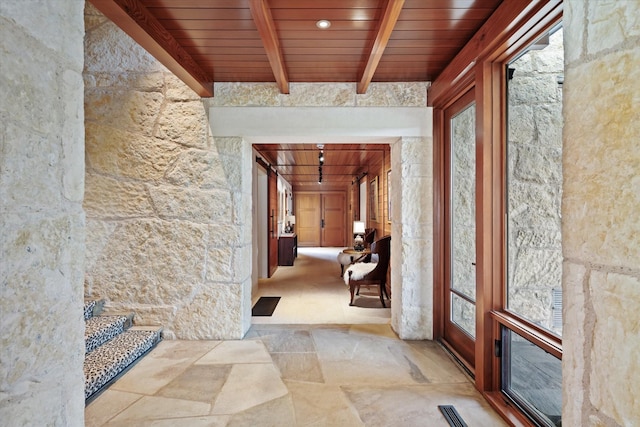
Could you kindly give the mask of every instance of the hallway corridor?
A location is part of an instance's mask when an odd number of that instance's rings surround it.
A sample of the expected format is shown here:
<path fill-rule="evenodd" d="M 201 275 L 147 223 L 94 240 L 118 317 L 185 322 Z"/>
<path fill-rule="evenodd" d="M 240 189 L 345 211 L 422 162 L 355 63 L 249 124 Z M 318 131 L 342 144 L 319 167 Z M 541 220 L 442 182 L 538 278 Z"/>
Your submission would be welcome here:
<path fill-rule="evenodd" d="M 363 287 L 360 296 L 354 299 L 354 306 L 349 306 L 349 291 L 340 275 L 340 265 L 337 261 L 337 255 L 344 248 L 298 248 L 298 255 L 293 266 L 279 266 L 272 278 L 259 280 L 258 294 L 253 296 L 253 303 L 261 296 L 280 296 L 281 298 L 272 316 L 266 317 L 252 317 L 252 324 L 350 324 L 389 323 L 391 314 L 391 304 L 388 300 L 386 309 L 381 306 L 377 287 L 373 287 L 369 290 Z"/>

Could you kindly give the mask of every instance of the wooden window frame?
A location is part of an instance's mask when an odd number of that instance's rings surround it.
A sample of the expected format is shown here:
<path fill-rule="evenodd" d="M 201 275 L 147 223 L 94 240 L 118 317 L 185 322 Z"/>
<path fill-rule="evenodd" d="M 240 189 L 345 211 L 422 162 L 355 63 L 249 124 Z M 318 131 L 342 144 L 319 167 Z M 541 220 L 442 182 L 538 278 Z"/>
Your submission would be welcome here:
<path fill-rule="evenodd" d="M 505 65 L 521 51 L 562 19 L 562 0 L 541 0 L 527 1 L 513 0 L 502 4 L 429 88 L 428 103 L 433 107 L 434 129 L 434 336 L 438 340 L 443 336 L 444 294 L 447 284 L 444 268 L 448 255 L 445 250 L 445 209 L 448 192 L 444 175 L 446 171 L 445 110 L 471 88 L 475 90 L 476 112 L 476 240 L 477 262 L 475 384 L 495 409 L 512 425 L 532 425 L 528 418 L 509 403 L 500 390 L 500 359 L 494 355 L 495 340 L 500 340 L 500 326 L 507 327 L 557 357 L 562 359 L 562 340 L 553 334 L 506 310 L 506 257 L 505 208 L 506 92 Z"/>

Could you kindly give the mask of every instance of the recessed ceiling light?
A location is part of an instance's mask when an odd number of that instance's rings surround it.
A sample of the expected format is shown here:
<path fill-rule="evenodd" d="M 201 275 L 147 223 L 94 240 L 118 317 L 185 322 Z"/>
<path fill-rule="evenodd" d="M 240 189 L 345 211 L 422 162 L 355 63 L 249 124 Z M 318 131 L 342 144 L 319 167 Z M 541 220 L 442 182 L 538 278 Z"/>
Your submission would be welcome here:
<path fill-rule="evenodd" d="M 320 29 L 327 29 L 331 26 L 331 22 L 327 20 L 320 20 L 316 22 L 316 26 Z"/>

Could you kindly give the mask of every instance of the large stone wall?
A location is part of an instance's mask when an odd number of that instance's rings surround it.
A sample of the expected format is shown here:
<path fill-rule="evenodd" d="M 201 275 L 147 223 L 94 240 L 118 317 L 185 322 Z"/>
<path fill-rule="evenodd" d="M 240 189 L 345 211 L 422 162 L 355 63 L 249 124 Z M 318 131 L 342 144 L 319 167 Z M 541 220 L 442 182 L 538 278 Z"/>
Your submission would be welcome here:
<path fill-rule="evenodd" d="M 633 426 L 640 420 L 640 362 L 640 312 L 639 308 L 640 294 L 640 219 L 640 106 L 640 3 L 636 1 L 614 1 L 587 0 L 565 2 L 565 59 L 563 172 L 564 176 L 562 207 L 564 319 L 563 354 L 563 426 Z"/>
<path fill-rule="evenodd" d="M 86 173 L 86 193 L 84 204 L 87 214 L 86 295 L 95 298 L 106 298 L 109 309 L 134 311 L 136 323 L 162 325 L 165 338 L 196 339 L 241 338 L 250 326 L 251 291 L 251 175 L 242 172 L 251 166 L 251 148 L 237 138 L 212 138 L 204 102 L 186 86 L 111 22 L 92 7 L 88 5 L 86 15 L 85 59 Z"/>
<path fill-rule="evenodd" d="M 84 215 L 82 209 L 84 179 L 82 89 L 82 71 L 83 3 L 71 0 L 51 2 L 25 2 L 21 0 L 3 0 L 0 4 L 0 123 L 0 278 L 0 315 L 2 331 L 0 341 L 0 424 L 8 426 L 83 426 L 84 401 L 83 361 L 84 353 L 82 296 L 84 237 Z"/>

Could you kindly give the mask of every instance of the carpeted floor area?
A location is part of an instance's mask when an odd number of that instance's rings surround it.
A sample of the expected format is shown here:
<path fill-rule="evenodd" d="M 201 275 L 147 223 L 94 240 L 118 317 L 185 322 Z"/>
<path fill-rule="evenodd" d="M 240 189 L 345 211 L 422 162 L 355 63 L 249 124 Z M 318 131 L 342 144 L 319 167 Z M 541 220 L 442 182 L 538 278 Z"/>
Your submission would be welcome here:
<path fill-rule="evenodd" d="M 387 308 L 383 308 L 379 301 L 378 287 L 362 288 L 359 296 L 354 299 L 354 306 L 349 306 L 349 291 L 340 275 L 340 265 L 337 261 L 337 255 L 344 248 L 298 248 L 298 255 L 293 266 L 279 266 L 274 275 L 268 279 L 259 279 L 258 293 L 252 297 L 254 303 L 262 296 L 280 296 L 281 298 L 272 316 L 256 316 L 252 318 L 252 324 L 384 324 L 390 322 L 392 301 L 387 301 Z"/>

